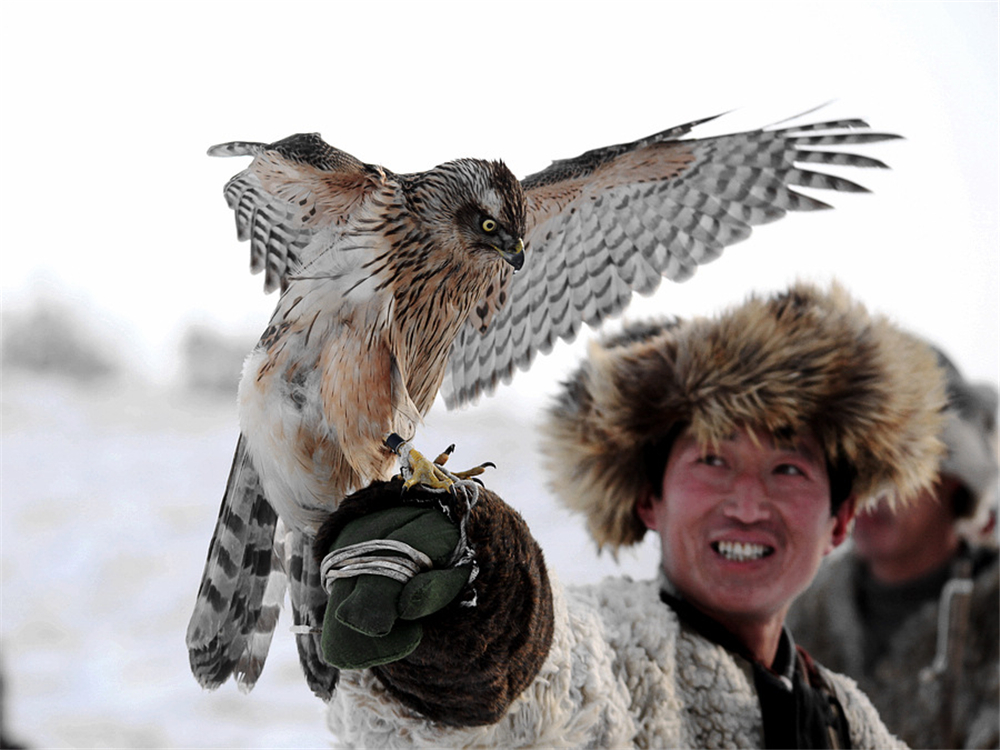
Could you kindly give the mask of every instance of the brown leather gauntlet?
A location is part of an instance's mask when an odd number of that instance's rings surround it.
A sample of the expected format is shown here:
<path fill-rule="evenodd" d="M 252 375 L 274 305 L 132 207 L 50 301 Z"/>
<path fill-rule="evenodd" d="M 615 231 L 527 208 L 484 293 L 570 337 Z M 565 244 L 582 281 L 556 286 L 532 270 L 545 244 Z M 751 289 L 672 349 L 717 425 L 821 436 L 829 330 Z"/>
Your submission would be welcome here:
<path fill-rule="evenodd" d="M 466 521 L 466 533 L 478 572 L 451 604 L 421 620 L 424 630 L 419 646 L 410 655 L 398 661 L 370 668 L 387 690 L 408 707 L 433 720 L 455 726 L 474 726 L 494 723 L 502 717 L 512 702 L 535 678 L 549 652 L 553 630 L 552 594 L 542 553 L 520 515 L 489 490 L 478 487 L 478 500 Z M 315 547 L 320 557 L 343 526 L 359 516 L 387 508 L 414 503 L 447 504 L 456 523 L 468 512 L 463 499 L 414 487 L 403 496 L 401 480 L 375 483 L 346 499 L 321 529 Z"/>

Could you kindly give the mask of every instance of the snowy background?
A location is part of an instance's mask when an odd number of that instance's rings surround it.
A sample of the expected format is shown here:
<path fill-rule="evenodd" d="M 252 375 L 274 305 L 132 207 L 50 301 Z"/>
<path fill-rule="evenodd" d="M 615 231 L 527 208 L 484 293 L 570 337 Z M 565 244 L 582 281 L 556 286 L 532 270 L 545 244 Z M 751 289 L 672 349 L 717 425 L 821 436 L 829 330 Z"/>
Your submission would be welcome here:
<path fill-rule="evenodd" d="M 2 473 L 0 479 L 0 667 L 4 680 L 3 734 L 34 747 L 325 747 L 322 707 L 301 680 L 291 637 L 279 627 L 263 677 L 248 697 L 229 684 L 205 694 L 189 674 L 183 638 L 237 436 L 234 396 L 241 358 L 263 328 L 275 301 L 247 271 L 248 248 L 238 243 L 220 189 L 244 162 L 204 157 L 208 145 L 231 139 L 272 141 L 298 131 L 319 131 L 332 144 L 397 171 L 417 171 L 458 156 L 503 158 L 519 176 L 593 147 L 630 140 L 691 119 L 732 110 L 701 135 L 757 127 L 835 100 L 814 117 L 856 116 L 907 139 L 865 148 L 893 170 L 848 175 L 873 189 L 874 195 L 823 195 L 837 210 L 791 217 L 762 229 L 683 285 L 669 285 L 630 308 L 629 315 L 709 313 L 755 289 L 773 290 L 796 278 L 839 279 L 870 306 L 942 344 L 971 378 L 999 382 L 998 266 L 998 3 L 988 2 L 407 3 L 66 3 L 8 0 L 0 5 L 0 131 L 4 147 L 2 191 Z M 606 574 L 652 575 L 657 554 L 650 543 L 619 561 L 597 556 L 579 523 L 555 506 L 537 466 L 533 427 L 558 378 L 579 357 L 579 343 L 562 347 L 491 398 L 456 414 L 435 406 L 420 439 L 431 450 L 456 441 L 455 464 L 496 461 L 489 484 L 524 514 L 562 581 L 586 581 Z"/>

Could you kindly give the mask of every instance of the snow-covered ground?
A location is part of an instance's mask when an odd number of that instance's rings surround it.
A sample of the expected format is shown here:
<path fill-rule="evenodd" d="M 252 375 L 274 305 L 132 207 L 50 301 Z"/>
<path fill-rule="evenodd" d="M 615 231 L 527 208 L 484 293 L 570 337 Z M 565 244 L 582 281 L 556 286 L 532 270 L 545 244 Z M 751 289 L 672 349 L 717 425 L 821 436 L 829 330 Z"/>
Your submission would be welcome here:
<path fill-rule="evenodd" d="M 5 696 L 4 733 L 32 747 L 327 747 L 331 742 L 320 701 L 312 696 L 300 674 L 291 636 L 279 626 L 264 673 L 252 694 L 244 695 L 230 682 L 213 693 L 202 691 L 189 672 L 184 635 L 237 437 L 235 405 L 228 399 L 212 399 L 165 387 L 130 384 L 84 388 L 67 382 L 7 374 L 2 388 L 2 520 L 0 630 Z M 533 425 L 540 399 L 523 396 L 513 413 L 509 394 L 453 414 L 435 406 L 419 441 L 431 453 L 454 441 L 459 446 L 451 462 L 458 467 L 492 460 L 499 466 L 486 478 L 489 485 L 522 512 L 545 550 L 551 567 L 564 582 L 586 581 L 621 572 L 648 578 L 655 569 L 656 552 L 650 543 L 616 563 L 606 554 L 598 557 L 579 520 L 560 509 L 544 487 L 536 458 Z"/>

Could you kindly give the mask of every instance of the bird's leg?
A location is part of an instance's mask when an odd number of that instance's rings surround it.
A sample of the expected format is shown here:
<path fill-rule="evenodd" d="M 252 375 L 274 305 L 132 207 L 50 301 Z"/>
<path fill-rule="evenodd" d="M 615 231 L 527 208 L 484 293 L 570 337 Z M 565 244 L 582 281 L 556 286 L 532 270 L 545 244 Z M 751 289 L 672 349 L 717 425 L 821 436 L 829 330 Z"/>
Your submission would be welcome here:
<path fill-rule="evenodd" d="M 399 456 L 401 473 L 404 479 L 404 490 L 418 484 L 433 490 L 450 490 L 456 482 L 467 480 L 484 472 L 486 467 L 496 467 L 490 461 L 465 471 L 453 473 L 446 469 L 444 466 L 455 447 L 453 443 L 433 461 L 429 460 L 409 443 L 393 432 L 385 440 L 386 446 Z"/>

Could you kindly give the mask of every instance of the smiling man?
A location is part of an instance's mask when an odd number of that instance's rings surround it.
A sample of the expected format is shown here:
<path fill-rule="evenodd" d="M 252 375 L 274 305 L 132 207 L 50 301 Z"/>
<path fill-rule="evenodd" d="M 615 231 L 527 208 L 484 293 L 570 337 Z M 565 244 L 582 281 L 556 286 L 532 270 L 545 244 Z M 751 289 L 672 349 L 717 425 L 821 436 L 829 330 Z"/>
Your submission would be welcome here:
<path fill-rule="evenodd" d="M 740 429 L 709 450 L 687 431 L 673 444 L 660 486 L 649 489 L 635 509 L 644 524 L 661 535 L 663 570 L 674 592 L 683 592 L 684 600 L 719 623 L 740 640 L 761 664 L 772 665 L 775 659 L 783 630 L 784 617 L 793 599 L 809 585 L 823 557 L 846 538 L 854 511 L 853 503 L 840 502 L 836 513 L 831 513 L 830 483 L 821 448 L 808 433 L 794 440 L 778 442 L 770 435 Z"/>
<path fill-rule="evenodd" d="M 345 669 L 330 708 L 330 725 L 346 745 L 420 744 L 473 746 L 702 747 L 891 747 L 899 745 L 853 682 L 818 665 L 795 644 L 783 621 L 793 600 L 810 585 L 824 557 L 844 540 L 856 511 L 890 486 L 909 499 L 933 482 L 943 447 L 937 438 L 945 402 L 943 377 L 931 349 L 882 318 L 871 316 L 838 286 L 826 291 L 803 283 L 770 297 L 754 297 L 714 318 L 633 325 L 595 345 L 549 411 L 542 438 L 556 493 L 569 507 L 582 513 L 597 544 L 617 552 L 653 530 L 660 538 L 663 562 L 657 579 L 641 582 L 616 577 L 588 587 L 563 587 L 548 577 L 540 552 L 523 521 L 494 494 L 482 488 L 474 508 L 450 500 L 449 519 L 459 523 L 469 552 L 459 556 L 469 573 L 442 598 L 454 600 L 419 619 L 419 635 L 405 636 L 403 627 L 366 640 L 347 633 L 365 629 L 350 596 L 330 595 L 330 632 L 343 632 L 352 648 L 332 647 L 328 656 Z M 355 551 L 346 541 L 379 539 L 400 503 L 420 503 L 421 489 L 401 502 L 398 486 L 386 484 L 347 499 L 326 529 L 318 553 L 350 558 Z M 400 593 L 398 615 L 409 610 L 414 594 Z M 424 596 L 428 586 L 408 583 L 399 586 Z"/>

